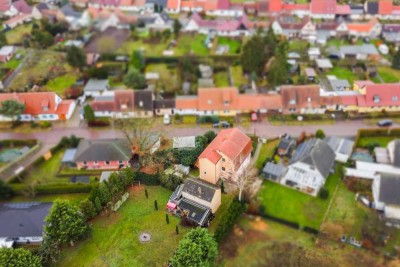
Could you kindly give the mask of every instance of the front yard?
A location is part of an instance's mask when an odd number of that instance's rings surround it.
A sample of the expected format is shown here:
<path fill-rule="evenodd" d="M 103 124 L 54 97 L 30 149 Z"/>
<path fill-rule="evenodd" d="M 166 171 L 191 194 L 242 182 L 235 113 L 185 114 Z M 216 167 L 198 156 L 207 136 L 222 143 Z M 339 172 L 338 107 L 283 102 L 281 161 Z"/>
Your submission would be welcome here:
<path fill-rule="evenodd" d="M 336 172 L 328 177 L 324 187 L 328 189 L 329 193 L 328 199 L 322 199 L 318 197 L 314 197 L 274 182 L 267 180 L 263 183 L 258 195 L 259 200 L 262 211 L 266 216 L 270 216 L 290 222 L 299 224 L 300 227 L 310 227 L 319 230 L 319 228 L 331 198 L 336 186 L 340 180 L 338 168 L 337 168 Z"/>
<path fill-rule="evenodd" d="M 55 266 L 141 266 L 167 266 L 168 260 L 171 257 L 177 246 L 179 241 L 190 228 L 185 228 L 180 225 L 180 219 L 173 216 L 169 216 L 170 224 L 166 224 L 165 213 L 164 208 L 172 192 L 159 186 L 145 186 L 148 192 L 149 198 L 145 197 L 144 187 L 136 187 L 130 191 L 130 196 L 127 201 L 121 207 L 118 212 L 107 215 L 100 216 L 91 221 L 93 231 L 91 237 L 75 246 L 64 249 L 58 262 Z M 138 236 L 143 232 L 147 232 L 151 234 L 151 240 L 146 243 L 140 243 Z M 154 211 L 154 200 L 158 201 L 158 211 Z M 179 235 L 175 235 L 175 226 L 179 224 Z"/>

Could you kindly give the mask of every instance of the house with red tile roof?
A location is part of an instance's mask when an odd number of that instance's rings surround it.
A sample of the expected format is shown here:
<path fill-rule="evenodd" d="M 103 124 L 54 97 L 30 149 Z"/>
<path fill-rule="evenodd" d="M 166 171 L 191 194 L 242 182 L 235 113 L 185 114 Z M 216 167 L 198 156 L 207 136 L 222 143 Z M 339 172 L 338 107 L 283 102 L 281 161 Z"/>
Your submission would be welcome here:
<path fill-rule="evenodd" d="M 285 14 L 289 14 L 297 16 L 301 18 L 308 16 L 310 16 L 310 4 L 283 4 L 282 7 L 282 12 Z"/>
<path fill-rule="evenodd" d="M 382 30 L 382 26 L 377 19 L 374 18 L 367 22 L 353 22 L 347 23 L 347 26 L 349 33 L 350 36 L 359 37 L 366 37 L 375 38 L 380 35 Z"/>
<path fill-rule="evenodd" d="M 42 120 L 46 121 L 65 120 L 69 120 L 76 106 L 75 101 L 71 100 L 62 100 L 58 95 L 53 92 L 34 92 L 30 93 L 10 93 L 0 94 L 0 106 L 3 101 L 9 100 L 13 100 L 25 105 L 25 109 L 20 118 L 21 121 L 27 121 Z M 7 121 L 11 119 L 8 117 L 0 116 L 0 121 Z"/>
<path fill-rule="evenodd" d="M 233 128 L 231 129 L 226 129 L 221 131 L 199 156 L 196 164 L 199 168 L 199 177 L 200 179 L 212 184 L 217 184 L 220 179 L 226 182 L 234 182 L 243 172 L 250 163 L 252 146 L 251 140 L 247 135 L 237 128 Z"/>
<path fill-rule="evenodd" d="M 336 14 L 337 8 L 337 4 L 336 0 L 311 0 L 310 5 L 310 15 L 312 18 L 321 19 L 334 19 Z"/>
<path fill-rule="evenodd" d="M 241 113 L 248 113 L 255 112 L 264 113 L 271 112 L 273 113 L 280 112 L 282 108 L 280 95 L 275 93 L 267 94 L 260 94 L 254 93 L 240 94 L 237 88 L 230 87 L 226 88 L 202 88 L 198 89 L 198 96 L 182 96 L 176 98 L 175 113 L 185 115 L 191 114 L 192 115 L 208 115 L 231 116 Z"/>
<path fill-rule="evenodd" d="M 178 13 L 182 11 L 187 12 L 201 12 L 205 11 L 206 15 L 213 16 L 218 16 L 235 17 L 244 15 L 244 10 L 243 5 L 232 5 L 230 0 L 206 0 L 208 1 L 202 0 L 167 0 L 166 13 Z"/>
<path fill-rule="evenodd" d="M 280 92 L 282 99 L 282 109 L 283 113 L 288 114 L 292 113 L 299 114 L 323 114 L 327 109 L 321 104 L 320 87 L 317 85 L 285 85 L 281 87 Z"/>
<path fill-rule="evenodd" d="M 12 29 L 18 26 L 28 22 L 31 22 L 33 18 L 31 14 L 20 14 L 9 19 L 4 22 L 3 21 L 3 26 L 8 29 Z"/>
<path fill-rule="evenodd" d="M 90 104 L 94 111 L 96 117 L 126 118 L 130 118 L 135 117 L 134 106 L 134 90 L 116 90 L 114 91 L 108 91 L 101 95 L 96 97 Z"/>
<path fill-rule="evenodd" d="M 378 3 L 378 14 L 375 16 L 378 17 L 379 19 L 386 20 L 399 20 L 400 18 L 400 6 L 396 6 L 394 5 L 392 0 L 380 0 Z"/>

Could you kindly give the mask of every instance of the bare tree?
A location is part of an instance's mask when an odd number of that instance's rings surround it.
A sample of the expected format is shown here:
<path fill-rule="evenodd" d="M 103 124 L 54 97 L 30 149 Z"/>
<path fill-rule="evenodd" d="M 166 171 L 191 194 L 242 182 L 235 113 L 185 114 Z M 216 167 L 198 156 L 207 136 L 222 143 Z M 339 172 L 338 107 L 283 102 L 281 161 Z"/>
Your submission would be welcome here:
<path fill-rule="evenodd" d="M 251 165 L 249 165 L 249 166 L 245 168 L 241 174 L 237 176 L 235 183 L 235 184 L 239 191 L 239 192 L 238 198 L 240 202 L 242 199 L 242 197 L 243 191 L 250 187 L 254 182 L 258 176 L 258 171 Z"/>

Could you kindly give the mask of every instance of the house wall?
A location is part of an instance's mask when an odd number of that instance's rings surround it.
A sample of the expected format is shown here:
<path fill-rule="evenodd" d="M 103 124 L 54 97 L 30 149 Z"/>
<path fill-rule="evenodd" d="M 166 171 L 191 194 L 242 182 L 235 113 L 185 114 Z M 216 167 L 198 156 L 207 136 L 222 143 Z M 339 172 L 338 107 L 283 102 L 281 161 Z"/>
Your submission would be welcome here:
<path fill-rule="evenodd" d="M 206 15 L 213 16 L 217 16 L 234 17 L 238 17 L 243 15 L 243 10 L 214 10 L 212 11 L 206 11 Z"/>
<path fill-rule="evenodd" d="M 219 189 L 217 190 L 216 190 L 213 198 L 211 202 L 211 209 L 213 214 L 215 214 L 215 213 L 218 209 L 221 204 L 221 190 Z"/>
<path fill-rule="evenodd" d="M 91 169 L 114 170 L 119 168 L 120 164 L 123 164 L 124 166 L 128 166 L 128 161 L 110 161 L 109 160 L 108 165 L 106 161 L 97 161 L 99 162 L 91 161 L 86 162 L 86 165 L 85 162 L 76 162 L 77 168 L 78 169 Z"/>
<path fill-rule="evenodd" d="M 218 161 L 217 164 L 213 164 L 212 162 L 205 158 L 201 158 L 200 160 L 199 158 L 199 173 L 200 179 L 201 179 L 208 182 L 212 184 L 216 184 L 218 182 L 220 175 L 221 164 L 221 160 Z"/>
<path fill-rule="evenodd" d="M 69 109 L 66 115 L 66 119 L 69 120 L 71 118 L 74 111 L 76 107 L 76 102 L 74 101 L 70 104 Z"/>
<path fill-rule="evenodd" d="M 388 205 L 386 205 L 384 209 L 385 217 L 392 219 L 395 219 L 400 220 L 400 206 Z"/>
<path fill-rule="evenodd" d="M 384 210 L 384 203 L 378 201 L 379 197 L 380 180 L 381 178 L 379 177 L 375 179 L 374 180 L 372 184 L 372 191 L 375 207 L 375 209 L 380 210 Z"/>

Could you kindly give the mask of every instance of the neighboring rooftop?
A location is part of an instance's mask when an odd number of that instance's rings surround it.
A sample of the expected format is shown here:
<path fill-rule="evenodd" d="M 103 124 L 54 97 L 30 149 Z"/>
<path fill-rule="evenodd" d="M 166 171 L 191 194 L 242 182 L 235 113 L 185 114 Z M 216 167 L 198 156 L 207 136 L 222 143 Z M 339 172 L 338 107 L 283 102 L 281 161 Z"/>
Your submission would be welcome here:
<path fill-rule="evenodd" d="M 90 140 L 82 139 L 79 143 L 75 156 L 74 160 L 75 162 L 100 161 L 124 161 L 129 160 L 131 155 L 131 151 L 130 146 L 128 141 L 124 139 L 112 139 Z"/>
<path fill-rule="evenodd" d="M 400 176 L 398 175 L 381 174 L 379 192 L 379 202 L 383 202 L 387 205 L 391 205 L 400 206 Z"/>
<path fill-rule="evenodd" d="M 220 189 L 219 188 L 213 185 L 203 181 L 199 179 L 194 179 L 190 178 L 185 181 L 184 186 L 182 192 L 198 198 L 211 203 L 212 200 L 215 194 L 216 190 Z"/>

